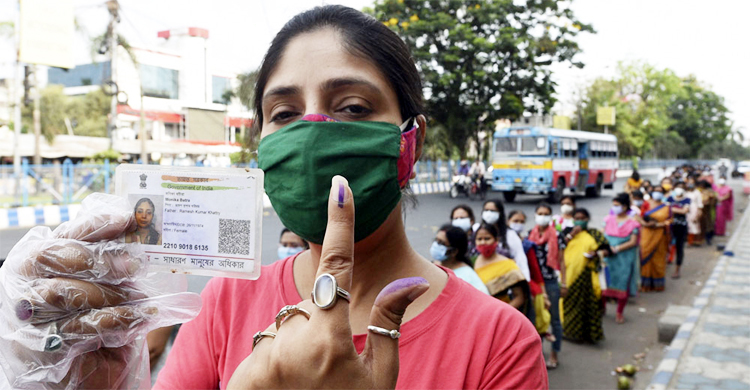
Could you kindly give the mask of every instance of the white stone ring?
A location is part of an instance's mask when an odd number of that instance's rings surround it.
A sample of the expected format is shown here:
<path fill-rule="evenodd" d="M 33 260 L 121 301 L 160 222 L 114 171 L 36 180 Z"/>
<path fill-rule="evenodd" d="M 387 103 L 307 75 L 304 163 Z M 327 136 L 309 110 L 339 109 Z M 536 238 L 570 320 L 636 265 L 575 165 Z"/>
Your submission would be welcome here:
<path fill-rule="evenodd" d="M 301 314 L 309 320 L 310 318 L 310 313 L 306 310 L 299 307 L 295 305 L 287 305 L 282 308 L 279 312 L 275 318 L 276 328 L 278 332 L 281 325 L 287 318 L 296 314 Z"/>
<path fill-rule="evenodd" d="M 390 330 L 375 326 L 369 325 L 368 330 L 376 334 L 385 336 L 389 337 L 394 340 L 400 338 L 401 334 L 398 330 Z"/>
<path fill-rule="evenodd" d="M 276 337 L 276 334 L 271 332 L 258 331 L 253 337 L 253 342 L 251 352 L 255 348 L 258 343 L 265 337 L 269 337 L 274 338 Z"/>
<path fill-rule="evenodd" d="M 311 294 L 313 302 L 315 305 L 322 309 L 330 309 L 336 304 L 338 296 L 348 302 L 350 302 L 350 293 L 338 286 L 335 277 L 328 273 L 324 273 L 317 277 Z"/>

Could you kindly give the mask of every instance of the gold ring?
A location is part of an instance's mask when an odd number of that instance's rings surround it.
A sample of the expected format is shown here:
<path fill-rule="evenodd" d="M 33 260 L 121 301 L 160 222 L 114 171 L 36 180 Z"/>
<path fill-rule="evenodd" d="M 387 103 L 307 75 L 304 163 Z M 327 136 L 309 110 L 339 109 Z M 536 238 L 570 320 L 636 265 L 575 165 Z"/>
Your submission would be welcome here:
<path fill-rule="evenodd" d="M 277 332 L 281 325 L 287 318 L 296 314 L 301 314 L 309 320 L 311 314 L 307 311 L 295 305 L 287 305 L 282 308 L 276 316 L 275 320 Z"/>

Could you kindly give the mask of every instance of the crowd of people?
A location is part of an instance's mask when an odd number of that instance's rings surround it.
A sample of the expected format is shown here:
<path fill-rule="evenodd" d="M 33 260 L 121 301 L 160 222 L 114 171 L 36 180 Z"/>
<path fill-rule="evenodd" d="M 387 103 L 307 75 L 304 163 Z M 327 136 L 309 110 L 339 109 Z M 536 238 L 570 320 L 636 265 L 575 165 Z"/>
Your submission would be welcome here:
<path fill-rule="evenodd" d="M 711 245 L 713 237 L 725 235 L 727 222 L 733 218 L 733 194 L 723 175 L 715 181 L 710 169 L 685 165 L 662 177 L 657 185 L 641 178 L 635 170 L 622 191 L 612 199 L 612 206 L 600 229 L 592 225 L 590 210 L 576 206 L 576 197 L 568 195 L 562 197 L 556 214 L 553 205 L 543 202 L 536 206 L 532 229 L 527 230 L 527 215 L 518 209 L 506 212 L 502 202 L 494 200 L 485 201 L 479 219 L 470 205 L 462 204 L 454 207 L 449 216 L 451 222 L 440 227 L 430 249 L 434 262 L 453 271 L 456 275 L 481 291 L 507 303 L 521 312 L 534 324 L 541 338 L 552 343 L 547 369 L 557 368 L 563 338 L 574 342 L 595 343 L 604 338 L 602 320 L 608 300 L 616 302 L 615 322 L 621 324 L 625 322 L 624 311 L 629 299 L 639 292 L 664 291 L 668 264 L 674 263 L 672 278 L 679 278 L 685 255 L 685 246 Z"/>

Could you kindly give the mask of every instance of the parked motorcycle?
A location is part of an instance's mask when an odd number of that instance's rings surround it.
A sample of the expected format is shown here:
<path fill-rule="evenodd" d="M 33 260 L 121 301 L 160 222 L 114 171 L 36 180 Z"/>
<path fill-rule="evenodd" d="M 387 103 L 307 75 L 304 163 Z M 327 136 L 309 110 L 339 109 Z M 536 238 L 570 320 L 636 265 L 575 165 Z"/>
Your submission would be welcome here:
<path fill-rule="evenodd" d="M 473 200 L 478 197 L 483 201 L 486 197 L 487 189 L 489 185 L 484 178 L 474 180 L 470 177 L 466 175 L 455 175 L 453 178 L 453 182 L 449 194 L 451 198 L 455 198 L 464 193 L 469 199 Z"/>

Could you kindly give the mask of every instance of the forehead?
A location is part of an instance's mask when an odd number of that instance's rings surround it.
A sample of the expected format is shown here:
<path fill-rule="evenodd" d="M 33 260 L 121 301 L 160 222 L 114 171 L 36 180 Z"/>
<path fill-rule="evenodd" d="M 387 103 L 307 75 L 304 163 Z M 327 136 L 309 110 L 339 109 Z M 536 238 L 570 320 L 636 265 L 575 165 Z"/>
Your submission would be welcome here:
<path fill-rule="evenodd" d="M 278 63 L 270 76 L 263 92 L 282 87 L 295 86 L 304 89 L 311 87 L 318 87 L 327 80 L 337 78 L 356 78 L 365 79 L 374 84 L 390 97 L 396 98 L 395 92 L 385 77 L 373 62 L 361 57 L 353 55 L 345 48 L 340 33 L 332 28 L 322 28 L 298 35 L 289 41 Z"/>
<path fill-rule="evenodd" d="M 462 208 L 457 208 L 453 213 L 453 217 L 456 218 L 468 217 L 469 215 L 467 211 Z"/>

